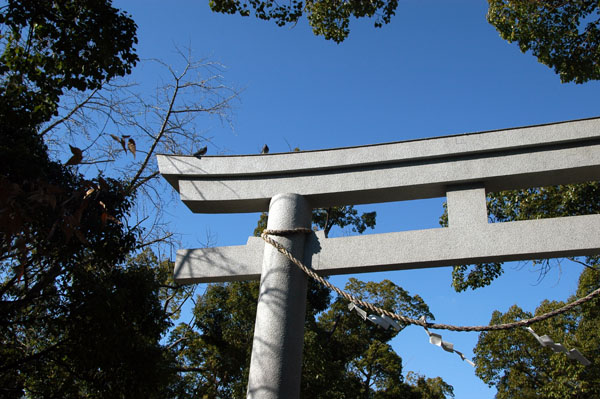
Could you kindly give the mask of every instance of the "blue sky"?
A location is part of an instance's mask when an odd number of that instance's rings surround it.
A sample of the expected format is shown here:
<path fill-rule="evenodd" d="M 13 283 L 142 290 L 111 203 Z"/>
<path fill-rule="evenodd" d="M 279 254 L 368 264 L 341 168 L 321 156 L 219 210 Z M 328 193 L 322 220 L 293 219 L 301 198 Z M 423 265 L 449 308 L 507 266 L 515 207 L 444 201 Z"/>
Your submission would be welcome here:
<path fill-rule="evenodd" d="M 234 103 L 233 128 L 215 119 L 205 119 L 202 127 L 211 138 L 209 154 L 234 154 L 257 153 L 266 142 L 273 152 L 284 152 L 295 146 L 305 150 L 360 145 L 497 129 L 598 116 L 597 96 L 599 84 L 562 84 L 552 70 L 538 63 L 534 57 L 520 53 L 517 46 L 506 43 L 486 21 L 487 2 L 470 0 L 403 0 L 390 24 L 376 30 L 370 21 L 352 21 L 350 38 L 339 45 L 314 36 L 304 19 L 292 28 L 253 19 L 211 13 L 205 1 L 119 0 L 114 5 L 131 13 L 138 26 L 138 52 L 141 58 L 158 58 L 177 64 L 174 46 L 189 47 L 195 57 L 219 62 L 226 66 L 224 77 L 228 84 L 241 91 L 239 100 Z M 581 267 L 564 262 L 538 283 L 538 274 L 522 264 L 507 265 L 505 275 L 490 287 L 472 292 L 457 294 L 450 288 L 450 268 L 357 275 L 362 280 L 390 279 L 410 292 L 423 296 L 438 321 L 455 324 L 487 324 L 493 310 L 506 311 L 513 303 L 531 311 L 544 298 L 563 300 L 574 290 Z M 472 368 L 457 357 L 429 344 L 425 332 L 418 327 L 409 327 L 393 340 L 393 347 L 404 360 L 404 371 L 415 371 L 430 377 L 439 376 L 455 387 L 456 398 L 492 398 L 495 392 L 476 377 Z M 182 234 L 182 245 L 187 248 L 198 246 L 210 234 L 213 246 L 244 244 L 255 226 L 258 215 L 195 215 L 181 205 L 171 209 L 173 229 Z M 437 227 L 443 198 L 398 204 L 362 206 L 365 211 L 378 210 L 377 228 L 370 233 Z M 477 334 L 441 332 L 443 337 L 470 357 L 477 340 Z M 141 66 L 134 71 L 133 79 L 149 85 L 160 84 L 152 69 Z M 332 278 L 334 284 L 343 285 L 346 277 Z"/>

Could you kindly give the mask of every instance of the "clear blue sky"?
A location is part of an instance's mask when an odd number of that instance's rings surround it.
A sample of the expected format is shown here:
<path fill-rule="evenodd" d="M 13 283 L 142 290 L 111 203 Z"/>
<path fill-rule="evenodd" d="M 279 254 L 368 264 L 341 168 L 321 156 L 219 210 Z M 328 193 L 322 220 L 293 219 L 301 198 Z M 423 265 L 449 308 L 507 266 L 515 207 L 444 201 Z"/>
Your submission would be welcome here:
<path fill-rule="evenodd" d="M 292 28 L 279 28 L 273 23 L 211 13 L 206 1 L 120 0 L 115 5 L 130 12 L 138 25 L 138 51 L 141 57 L 177 61 L 173 48 L 189 46 L 195 57 L 220 62 L 228 67 L 223 75 L 230 85 L 241 90 L 240 101 L 235 103 L 233 130 L 216 120 L 207 118 L 203 127 L 212 138 L 209 153 L 241 154 L 258 152 L 265 142 L 273 152 L 284 152 L 296 146 L 304 150 L 359 145 L 487 130 L 598 116 L 598 82 L 582 85 L 562 84 L 554 73 L 531 56 L 520 53 L 516 45 L 507 44 L 486 21 L 487 2 L 470 0 L 403 0 L 390 24 L 380 29 L 373 28 L 371 22 L 353 21 L 349 40 L 339 45 L 314 36 L 304 19 Z M 504 276 L 490 287 L 473 292 L 457 294 L 450 288 L 450 268 L 361 275 L 356 277 L 366 280 L 390 279 L 410 292 L 423 296 L 438 321 L 456 324 L 487 324 L 493 310 L 506 311 L 513 303 L 531 311 L 544 298 L 563 300 L 574 290 L 581 267 L 564 262 L 540 282 L 527 265 L 508 265 Z M 429 344 L 425 332 L 418 327 L 408 327 L 393 340 L 393 347 L 403 359 L 405 371 L 415 371 L 430 377 L 439 376 L 455 387 L 456 399 L 492 398 L 495 392 L 476 377 L 472 368 L 457 357 Z M 257 215 L 194 215 L 181 205 L 173 210 L 172 228 L 183 234 L 183 246 L 194 247 L 206 240 L 207 232 L 213 237 L 215 246 L 244 244 L 256 224 Z M 376 233 L 420 228 L 437 227 L 443 198 L 400 204 L 365 206 L 360 209 L 379 211 Z M 443 337 L 470 357 L 477 340 L 477 334 L 442 332 Z M 150 69 L 137 68 L 132 78 L 147 84 L 159 84 Z M 332 278 L 334 284 L 343 285 L 345 278 Z"/>

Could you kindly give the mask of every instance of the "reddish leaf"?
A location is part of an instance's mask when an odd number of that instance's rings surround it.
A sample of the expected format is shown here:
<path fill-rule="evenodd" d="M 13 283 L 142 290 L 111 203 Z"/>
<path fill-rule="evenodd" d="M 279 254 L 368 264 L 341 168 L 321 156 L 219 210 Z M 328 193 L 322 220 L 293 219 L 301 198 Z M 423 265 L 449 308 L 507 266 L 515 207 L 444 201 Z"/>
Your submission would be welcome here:
<path fill-rule="evenodd" d="M 119 144 L 121 141 L 121 140 L 118 136 L 111 134 L 110 135 L 113 139 L 114 140 L 118 142 Z"/>
<path fill-rule="evenodd" d="M 86 244 L 88 244 L 88 241 L 83 234 L 79 229 L 74 229 L 74 233 L 75 235 L 81 243 Z"/>
<path fill-rule="evenodd" d="M 47 192 L 53 194 L 60 194 L 64 192 L 65 191 L 61 188 L 55 185 L 48 185 L 47 188 Z"/>
<path fill-rule="evenodd" d="M 49 205 L 54 209 L 56 208 L 57 200 L 56 196 L 55 195 L 47 194 L 45 197 L 46 200 Z"/>
<path fill-rule="evenodd" d="M 73 229 L 69 226 L 63 223 L 63 224 L 60 225 L 60 228 L 65 236 L 66 243 L 67 241 L 68 243 L 71 239 L 73 234 Z"/>
<path fill-rule="evenodd" d="M 90 188 L 89 188 L 86 192 L 84 196 L 84 199 L 87 199 L 90 195 L 94 193 L 95 189 L 94 187 Z"/>
<path fill-rule="evenodd" d="M 55 222 L 50 230 L 49 234 L 48 232 L 47 240 L 50 240 L 53 236 L 56 230 L 57 224 L 58 226 L 58 222 L 59 221 Z"/>
<path fill-rule="evenodd" d="M 125 152 L 127 151 L 126 149 L 125 136 L 122 136 L 120 139 L 118 136 L 111 134 L 110 135 L 111 137 L 120 144 Z M 127 137 L 129 137 L 128 135 Z"/>
<path fill-rule="evenodd" d="M 41 188 L 37 190 L 28 195 L 28 199 L 31 201 L 34 201 L 39 203 L 43 203 L 43 200 L 45 195 L 42 189 Z"/>
<path fill-rule="evenodd" d="M 81 219 L 83 215 L 83 213 L 87 207 L 88 202 L 87 201 L 83 201 L 79 207 L 75 212 L 73 215 L 74 220 L 77 226 L 81 224 Z"/>
<path fill-rule="evenodd" d="M 24 264 L 19 264 L 21 265 L 17 266 L 16 271 L 17 278 L 17 282 L 20 282 L 24 274 L 24 270 L 25 270 Z"/>
<path fill-rule="evenodd" d="M 101 221 L 103 226 L 105 226 L 107 221 L 108 216 L 107 212 L 103 212 L 101 215 Z"/>
<path fill-rule="evenodd" d="M 129 138 L 128 143 L 128 148 L 129 150 L 133 155 L 135 159 L 136 153 L 136 146 L 135 141 L 131 138 Z"/>
<path fill-rule="evenodd" d="M 112 221 L 118 225 L 121 225 L 122 224 L 121 221 L 120 221 L 116 218 L 111 215 L 107 215 L 108 219 Z"/>
<path fill-rule="evenodd" d="M 105 179 L 100 176 L 96 179 L 98 179 L 99 185 L 99 190 L 108 190 L 109 187 L 108 184 L 105 180 Z"/>
<path fill-rule="evenodd" d="M 82 150 L 76 147 L 69 145 L 70 148 L 73 155 L 67 162 L 65 165 L 67 166 L 80 164 L 83 158 L 82 154 Z"/>
<path fill-rule="evenodd" d="M 75 155 L 82 155 L 82 150 L 77 147 L 76 147 L 69 145 L 71 152 Z"/>

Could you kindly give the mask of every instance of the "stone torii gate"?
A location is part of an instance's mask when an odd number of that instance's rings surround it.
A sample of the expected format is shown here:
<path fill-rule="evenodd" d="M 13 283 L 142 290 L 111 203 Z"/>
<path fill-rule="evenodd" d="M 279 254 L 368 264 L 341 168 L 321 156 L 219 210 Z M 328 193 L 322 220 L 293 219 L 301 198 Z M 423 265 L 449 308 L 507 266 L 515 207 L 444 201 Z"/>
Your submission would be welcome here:
<path fill-rule="evenodd" d="M 320 275 L 331 275 L 554 257 L 592 255 L 600 252 L 600 215 L 590 215 L 488 224 L 486 192 L 600 180 L 600 118 L 392 143 L 326 150 L 261 155 L 193 157 L 158 155 L 160 173 L 180 194 L 181 200 L 195 213 L 232 213 L 269 211 L 267 229 L 310 228 L 312 208 L 442 197 L 447 199 L 449 227 L 442 228 L 326 239 L 322 232 L 274 237 L 278 242 Z M 288 259 L 258 237 L 250 237 L 246 245 L 214 248 L 178 250 L 174 278 L 179 283 L 218 282 L 240 280 L 261 279 L 247 393 L 249 398 L 299 398 L 307 277 Z"/>

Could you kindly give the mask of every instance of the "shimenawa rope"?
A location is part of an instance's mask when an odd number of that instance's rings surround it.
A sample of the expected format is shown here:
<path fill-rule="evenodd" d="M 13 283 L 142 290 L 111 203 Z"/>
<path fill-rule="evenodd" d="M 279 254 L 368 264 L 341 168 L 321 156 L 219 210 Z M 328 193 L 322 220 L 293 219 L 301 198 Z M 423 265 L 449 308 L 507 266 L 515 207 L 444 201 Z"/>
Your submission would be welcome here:
<path fill-rule="evenodd" d="M 421 320 L 411 318 L 391 312 L 359 299 L 335 286 L 325 279 L 318 275 L 311 269 L 296 258 L 285 248 L 281 244 L 269 237 L 269 235 L 283 236 L 300 233 L 309 234 L 313 233 L 312 229 L 304 228 L 295 228 L 297 229 L 277 230 L 264 230 L 261 236 L 265 241 L 274 247 L 302 270 L 307 275 L 335 292 L 349 301 L 366 308 L 373 312 L 381 314 L 404 323 L 418 325 L 426 328 L 465 332 L 468 331 L 475 331 L 480 332 L 484 331 L 505 330 L 512 329 L 518 327 L 525 327 L 566 312 L 573 308 L 591 300 L 600 294 L 600 287 L 586 296 L 572 302 L 558 309 L 531 318 L 503 324 L 480 326 L 458 326 L 446 324 L 432 323 Z"/>

